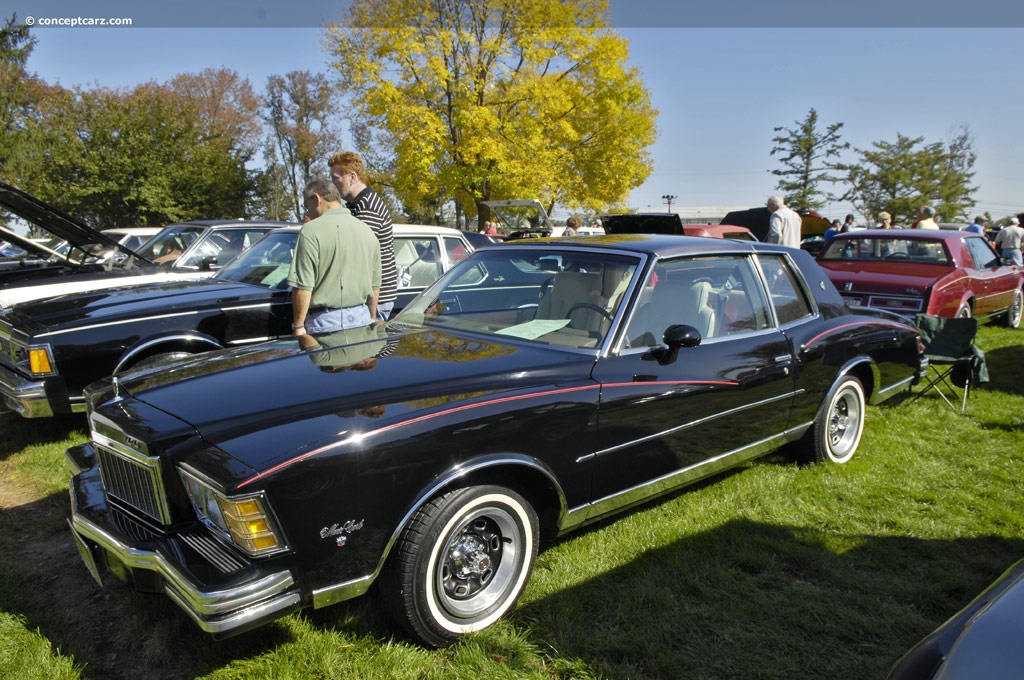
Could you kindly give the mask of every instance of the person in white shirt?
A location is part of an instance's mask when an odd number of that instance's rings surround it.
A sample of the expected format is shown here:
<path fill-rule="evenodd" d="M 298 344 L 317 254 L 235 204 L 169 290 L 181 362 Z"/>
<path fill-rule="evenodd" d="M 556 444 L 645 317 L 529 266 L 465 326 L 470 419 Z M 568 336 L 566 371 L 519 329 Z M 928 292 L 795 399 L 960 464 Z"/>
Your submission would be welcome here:
<path fill-rule="evenodd" d="M 775 195 L 768 199 L 766 205 L 771 214 L 769 218 L 769 230 L 765 242 L 778 244 L 799 249 L 801 242 L 801 232 L 802 222 L 799 214 L 785 205 L 781 196 Z"/>
<path fill-rule="evenodd" d="M 1016 217 L 1012 217 L 1007 225 L 1000 229 L 995 239 L 995 246 L 1000 252 L 1004 259 L 1008 259 L 1014 264 L 1020 266 L 1024 266 L 1024 259 L 1022 259 L 1022 241 L 1024 241 L 1024 229 L 1020 225 L 1020 220 Z"/>
<path fill-rule="evenodd" d="M 940 229 L 934 219 L 935 213 L 934 207 L 924 206 L 920 208 L 918 216 L 919 218 L 917 222 L 913 225 L 913 228 L 920 229 L 931 229 L 935 230 Z"/>

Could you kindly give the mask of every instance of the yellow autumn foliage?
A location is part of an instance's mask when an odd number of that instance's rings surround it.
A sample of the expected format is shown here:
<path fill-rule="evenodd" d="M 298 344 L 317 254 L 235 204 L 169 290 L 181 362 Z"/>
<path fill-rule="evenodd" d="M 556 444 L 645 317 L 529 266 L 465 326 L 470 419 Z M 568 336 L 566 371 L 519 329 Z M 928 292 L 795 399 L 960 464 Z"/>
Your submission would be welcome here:
<path fill-rule="evenodd" d="M 454 199 L 468 215 L 475 215 L 480 200 L 538 197 L 545 205 L 598 210 L 620 203 L 653 169 L 648 149 L 656 137 L 656 114 L 638 71 L 628 66 L 628 42 L 608 27 L 608 0 L 366 0 L 351 4 L 341 24 L 329 27 L 325 36 L 354 125 L 371 132 L 374 156 L 388 160 L 388 181 L 405 204 Z"/>

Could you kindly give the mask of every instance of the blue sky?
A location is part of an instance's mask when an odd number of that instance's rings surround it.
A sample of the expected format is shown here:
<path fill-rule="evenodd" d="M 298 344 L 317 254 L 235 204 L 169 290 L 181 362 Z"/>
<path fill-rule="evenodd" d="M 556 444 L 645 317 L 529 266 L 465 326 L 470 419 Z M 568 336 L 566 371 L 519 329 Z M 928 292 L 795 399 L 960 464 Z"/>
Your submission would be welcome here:
<path fill-rule="evenodd" d="M 643 210 L 665 210 L 664 194 L 674 195 L 673 208 L 704 206 L 755 206 L 774 191 L 777 160 L 769 155 L 774 126 L 794 127 L 814 106 L 822 124 L 844 122 L 843 139 L 862 149 L 879 140 L 894 141 L 897 134 L 946 142 L 960 125 L 968 125 L 974 136 L 977 212 L 989 211 L 995 218 L 1024 211 L 1024 5 L 1010 8 L 990 0 L 972 2 L 970 17 L 961 17 L 966 5 L 942 0 L 865 1 L 836 8 L 819 0 L 780 0 L 772 4 L 750 0 L 722 0 L 712 5 L 681 0 L 612 0 L 613 25 L 631 44 L 631 64 L 639 69 L 659 115 L 653 175 L 630 195 L 629 206 Z M 140 9 L 125 0 L 87 0 L 69 10 L 67 0 L 17 0 L 3 15 L 46 17 L 70 16 L 133 17 L 132 28 L 55 28 L 36 25 L 37 43 L 28 67 L 49 82 L 73 85 L 127 86 L 211 67 L 233 68 L 261 90 L 268 75 L 299 69 L 318 71 L 328 69 L 318 24 L 338 13 L 342 3 L 329 0 L 304 0 L 267 7 L 248 1 L 168 3 Z M 851 206 L 837 203 L 822 211 L 828 218 L 842 217 Z"/>

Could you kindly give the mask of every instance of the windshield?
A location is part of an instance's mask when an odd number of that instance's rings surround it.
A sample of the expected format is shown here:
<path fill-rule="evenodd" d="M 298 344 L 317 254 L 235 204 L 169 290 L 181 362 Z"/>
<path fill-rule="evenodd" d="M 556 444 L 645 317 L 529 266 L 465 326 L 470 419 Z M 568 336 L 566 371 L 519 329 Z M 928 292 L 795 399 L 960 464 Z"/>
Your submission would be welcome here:
<path fill-rule="evenodd" d="M 859 237 L 853 238 L 833 239 L 818 258 L 823 261 L 889 261 L 908 262 L 951 266 L 950 258 L 943 241 L 934 240 L 899 238 Z"/>
<path fill-rule="evenodd" d="M 147 242 L 139 252 L 142 257 L 159 264 L 172 262 L 179 257 L 190 244 L 204 231 L 204 227 L 193 225 L 172 225 L 167 227 Z"/>
<path fill-rule="evenodd" d="M 269 231 L 272 227 L 255 227 L 220 229 L 212 229 L 203 234 L 191 249 L 186 256 L 175 262 L 175 267 L 194 269 L 199 269 L 204 267 L 205 262 L 211 262 L 221 266 L 225 265 L 242 252 L 247 249 Z"/>
<path fill-rule="evenodd" d="M 287 279 L 298 234 L 298 231 L 271 231 L 266 236 L 233 260 L 215 275 L 215 279 L 246 283 L 272 289 L 288 290 Z"/>
<path fill-rule="evenodd" d="M 442 327 L 565 347 L 596 348 L 601 346 L 621 308 L 632 281 L 641 263 L 641 257 L 582 250 L 503 247 L 477 253 L 460 263 L 414 300 L 394 319 L 399 323 Z"/>

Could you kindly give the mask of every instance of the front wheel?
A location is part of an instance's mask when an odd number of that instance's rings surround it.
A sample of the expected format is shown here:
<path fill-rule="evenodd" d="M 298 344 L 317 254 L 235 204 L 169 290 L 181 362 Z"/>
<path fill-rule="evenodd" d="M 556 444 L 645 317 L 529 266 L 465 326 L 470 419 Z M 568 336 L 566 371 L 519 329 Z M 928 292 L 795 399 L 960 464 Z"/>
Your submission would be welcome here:
<path fill-rule="evenodd" d="M 536 557 L 539 535 L 537 514 L 530 504 L 516 492 L 497 486 L 478 486 L 448 492 L 423 506 L 404 529 L 381 577 L 382 600 L 389 613 L 417 639 L 428 645 L 445 646 L 465 634 L 488 627 L 512 609 L 526 586 Z"/>
<path fill-rule="evenodd" d="M 1005 317 L 1005 324 L 1008 328 L 1019 329 L 1022 319 L 1022 312 L 1024 312 L 1024 292 L 1020 289 L 1015 289 L 1011 303 Z"/>
<path fill-rule="evenodd" d="M 810 457 L 818 461 L 829 461 L 840 464 L 847 462 L 857 450 L 862 434 L 865 420 L 866 402 L 862 384 L 856 377 L 844 376 L 833 386 L 818 412 L 810 432 L 805 448 Z"/>

